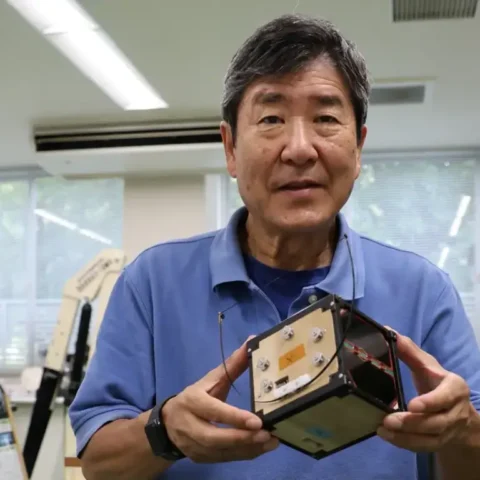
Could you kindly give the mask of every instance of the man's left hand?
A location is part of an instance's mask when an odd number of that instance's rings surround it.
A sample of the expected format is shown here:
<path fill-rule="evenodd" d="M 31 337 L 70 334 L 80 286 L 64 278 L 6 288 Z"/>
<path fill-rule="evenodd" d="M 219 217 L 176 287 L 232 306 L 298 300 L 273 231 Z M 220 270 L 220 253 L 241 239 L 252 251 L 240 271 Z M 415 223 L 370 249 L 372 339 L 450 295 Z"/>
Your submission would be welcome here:
<path fill-rule="evenodd" d="M 434 357 L 424 351 L 407 337 L 398 334 L 397 344 L 398 356 L 411 370 L 414 383 L 419 395 L 410 401 L 406 412 L 398 412 L 388 415 L 377 432 L 380 437 L 396 446 L 417 452 L 435 452 L 440 450 L 448 444 L 461 443 L 463 438 L 467 435 L 469 423 L 472 419 L 474 410 L 470 401 L 470 390 L 466 382 L 459 376 L 444 369 Z"/>

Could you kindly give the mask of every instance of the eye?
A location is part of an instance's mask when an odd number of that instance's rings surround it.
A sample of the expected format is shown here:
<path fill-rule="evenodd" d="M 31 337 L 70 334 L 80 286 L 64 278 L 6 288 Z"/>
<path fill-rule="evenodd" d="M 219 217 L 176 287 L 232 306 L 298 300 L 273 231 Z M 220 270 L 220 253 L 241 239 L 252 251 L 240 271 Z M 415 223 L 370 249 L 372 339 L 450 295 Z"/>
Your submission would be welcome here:
<path fill-rule="evenodd" d="M 281 119 L 277 116 L 271 115 L 262 118 L 259 123 L 270 124 L 275 124 L 281 122 Z"/>
<path fill-rule="evenodd" d="M 328 115 L 324 115 L 317 117 L 317 119 L 316 120 L 322 123 L 337 123 L 337 121 L 335 117 Z"/>

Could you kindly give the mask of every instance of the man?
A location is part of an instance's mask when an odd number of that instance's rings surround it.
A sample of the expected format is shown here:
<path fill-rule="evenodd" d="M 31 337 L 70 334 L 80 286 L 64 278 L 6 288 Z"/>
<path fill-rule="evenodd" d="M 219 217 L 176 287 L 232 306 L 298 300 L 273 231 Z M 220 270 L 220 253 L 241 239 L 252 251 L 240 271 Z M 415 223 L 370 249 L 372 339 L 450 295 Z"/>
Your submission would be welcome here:
<path fill-rule="evenodd" d="M 289 15 L 278 18 L 258 29 L 237 52 L 226 75 L 221 129 L 229 174 L 236 179 L 245 207 L 236 212 L 224 230 L 151 247 L 125 269 L 113 292 L 100 332 L 96 352 L 70 413 L 86 480 L 200 479 L 383 479 L 416 479 L 416 452 L 435 452 L 445 479 L 478 479 L 480 470 L 480 352 L 456 291 L 447 275 L 424 259 L 355 234 L 340 213 L 360 172 L 360 159 L 367 132 L 365 125 L 370 88 L 364 58 L 329 22 Z M 262 428 L 260 419 L 250 412 L 246 341 L 330 292 L 352 300 L 352 280 L 348 246 L 351 250 L 356 275 L 355 304 L 361 311 L 400 333 L 398 344 L 409 411 L 388 415 L 376 436 L 318 462 L 282 444 Z M 226 367 L 239 392 L 230 389 L 230 382 L 221 361 L 217 315 L 223 311 L 223 345 L 229 356 Z"/>

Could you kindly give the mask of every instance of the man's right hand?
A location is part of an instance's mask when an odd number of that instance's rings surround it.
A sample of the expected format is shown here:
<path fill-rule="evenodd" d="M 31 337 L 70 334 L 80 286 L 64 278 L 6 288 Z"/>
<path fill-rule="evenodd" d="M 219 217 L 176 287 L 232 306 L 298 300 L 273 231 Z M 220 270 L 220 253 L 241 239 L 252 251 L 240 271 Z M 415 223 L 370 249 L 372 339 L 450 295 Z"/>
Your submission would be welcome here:
<path fill-rule="evenodd" d="M 188 387 L 165 404 L 162 412 L 164 423 L 171 441 L 189 458 L 196 463 L 216 463 L 252 459 L 276 448 L 280 442 L 269 433 L 262 429 L 262 420 L 251 412 L 228 405 L 225 401 L 231 385 L 223 364 L 221 364 L 196 383 Z M 245 343 L 228 358 L 226 365 L 230 378 L 235 381 L 248 367 L 248 357 Z M 214 424 L 222 424 L 226 427 L 220 427 Z"/>

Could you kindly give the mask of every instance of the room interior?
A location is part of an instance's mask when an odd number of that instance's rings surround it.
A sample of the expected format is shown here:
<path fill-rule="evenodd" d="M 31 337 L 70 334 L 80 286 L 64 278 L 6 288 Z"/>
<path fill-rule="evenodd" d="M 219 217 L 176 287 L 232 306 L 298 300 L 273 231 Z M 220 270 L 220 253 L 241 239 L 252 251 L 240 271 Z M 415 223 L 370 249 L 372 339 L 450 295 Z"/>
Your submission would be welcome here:
<path fill-rule="evenodd" d="M 480 61 L 480 12 L 463 19 L 462 1 L 437 2 L 430 18 L 404 18 L 394 13 L 408 13 L 409 1 L 379 0 L 322 0 L 230 1 L 80 0 L 75 3 L 90 16 L 91 32 L 100 30 L 149 85 L 136 104 L 107 89 L 113 78 L 90 77 L 79 67 L 83 53 L 71 58 L 65 53 L 76 51 L 60 38 L 66 32 L 54 28 L 39 30 L 16 8 L 24 2 L 4 1 L 0 7 L 0 187 L 23 190 L 17 201 L 0 208 L 0 221 L 14 238 L 0 242 L 18 272 L 0 272 L 5 284 L 21 285 L 3 298 L 0 280 L 0 382 L 11 396 L 20 442 L 25 438 L 35 397 L 21 385 L 21 370 L 31 363 L 42 365 L 40 350 L 46 348 L 55 322 L 63 282 L 103 247 L 123 248 L 130 260 L 154 244 L 223 227 L 234 209 L 241 204 L 233 182 L 227 175 L 223 148 L 218 135 L 223 77 L 236 47 L 258 26 L 279 14 L 295 12 L 327 17 L 358 45 L 367 60 L 374 87 L 368 118 L 369 132 L 363 155 L 362 189 L 358 194 L 358 205 L 346 205 L 345 210 L 367 234 L 386 236 L 385 241 L 403 248 L 415 248 L 453 276 L 480 341 L 479 236 L 480 136 L 476 127 L 480 118 Z M 53 455 L 63 446 L 64 407 L 58 398 L 32 480 L 60 480 L 63 476 L 63 459 Z M 383 217 L 393 211 L 408 215 L 408 209 L 416 208 L 423 227 L 402 230 Z M 383 190 L 367 189 L 376 179 L 393 179 Z M 54 276 L 55 289 L 39 293 L 49 274 Z M 51 255 L 68 249 L 57 269 Z M 8 226 L 13 211 L 21 220 L 17 229 Z M 40 245 L 48 239 L 57 242 L 53 252 Z M 81 212 L 91 195 L 90 216 Z M 397 212 L 397 203 L 405 197 L 410 202 Z M 36 313 L 37 305 L 45 305 L 43 317 Z M 430 200 L 423 202 L 418 195 L 427 191 Z M 77 241 L 64 245 L 63 240 L 76 235 Z M 104 210 L 93 208 L 95 201 L 103 202 Z M 398 173 L 386 168 L 396 165 Z M 93 36 L 90 55 L 95 51 Z"/>

